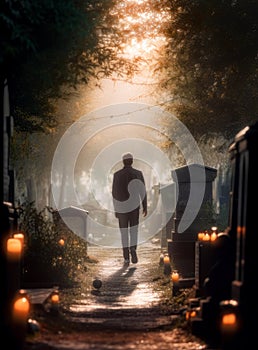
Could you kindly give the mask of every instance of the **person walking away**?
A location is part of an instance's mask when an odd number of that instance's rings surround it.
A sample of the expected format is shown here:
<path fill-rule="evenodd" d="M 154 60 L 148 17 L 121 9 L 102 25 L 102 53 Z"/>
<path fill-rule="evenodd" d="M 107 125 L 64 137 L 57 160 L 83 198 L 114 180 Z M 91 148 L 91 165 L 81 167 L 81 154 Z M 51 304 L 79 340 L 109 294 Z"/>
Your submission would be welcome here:
<path fill-rule="evenodd" d="M 127 266 L 130 262 L 130 254 L 131 256 L 131 262 L 135 264 L 138 260 L 137 253 L 136 254 L 138 239 L 139 213 L 142 206 L 142 213 L 144 218 L 147 214 L 147 197 L 144 177 L 142 171 L 133 168 L 133 156 L 131 153 L 127 153 L 122 156 L 123 168 L 115 172 L 113 176 L 112 193 L 115 215 L 118 220 L 121 236 L 124 262 Z"/>

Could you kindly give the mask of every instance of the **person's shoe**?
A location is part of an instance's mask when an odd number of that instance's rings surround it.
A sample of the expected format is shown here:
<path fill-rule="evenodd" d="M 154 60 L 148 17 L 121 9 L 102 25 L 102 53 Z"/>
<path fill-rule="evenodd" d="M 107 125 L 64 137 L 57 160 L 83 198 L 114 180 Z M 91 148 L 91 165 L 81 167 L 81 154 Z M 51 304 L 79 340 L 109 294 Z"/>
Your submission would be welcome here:
<path fill-rule="evenodd" d="M 131 258 L 133 264 L 136 264 L 138 262 L 138 258 L 136 252 L 135 248 L 134 250 L 133 248 L 131 251 L 132 260 Z"/>
<path fill-rule="evenodd" d="M 128 266 L 130 264 L 130 260 L 128 259 L 124 259 L 124 266 Z"/>

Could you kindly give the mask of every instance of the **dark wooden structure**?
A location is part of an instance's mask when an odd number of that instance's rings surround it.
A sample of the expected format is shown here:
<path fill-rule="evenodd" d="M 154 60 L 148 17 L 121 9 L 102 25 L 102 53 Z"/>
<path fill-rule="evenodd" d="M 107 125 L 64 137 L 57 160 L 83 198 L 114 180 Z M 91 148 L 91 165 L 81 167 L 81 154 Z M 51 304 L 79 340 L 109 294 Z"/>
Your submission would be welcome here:
<path fill-rule="evenodd" d="M 255 125 L 246 127 L 237 134 L 229 149 L 231 165 L 231 187 L 229 195 L 230 200 L 228 222 L 228 228 L 218 241 L 216 254 L 213 267 L 207 275 L 208 279 L 206 295 L 199 300 L 199 307 L 197 317 L 189 318 L 193 333 L 204 337 L 209 341 L 222 349 L 238 350 L 243 349 L 250 344 L 256 344 L 256 317 L 258 310 L 258 286 L 256 280 L 258 265 L 256 249 L 258 226 L 256 201 L 258 197 L 258 121 Z M 224 319 L 228 323 L 223 323 Z"/>
<path fill-rule="evenodd" d="M 245 128 L 236 135 L 234 143 L 230 146 L 230 151 L 232 167 L 232 184 L 231 201 L 230 224 L 231 228 L 229 232 L 232 239 L 235 250 L 235 268 L 234 279 L 232 283 L 232 300 L 236 301 L 236 311 L 238 315 L 239 328 L 232 344 L 235 349 L 242 348 L 247 344 L 255 344 L 257 341 L 257 332 L 256 327 L 253 322 L 258 312 L 258 285 L 256 279 L 258 268 L 258 262 L 256 250 L 258 227 L 257 209 L 256 202 L 258 198 L 258 121 L 256 124 Z"/>
<path fill-rule="evenodd" d="M 191 284 L 195 283 L 196 276 L 202 280 L 204 273 L 209 266 L 205 256 L 206 250 L 202 249 L 202 246 L 196 245 L 198 232 L 209 228 L 204 226 L 211 219 L 211 210 L 213 203 L 213 183 L 217 174 L 217 169 L 197 164 L 190 164 L 177 168 L 171 172 L 173 183 L 161 188 L 161 195 L 164 210 L 169 218 L 165 227 L 167 242 L 167 248 L 173 268 L 179 271 L 181 279 L 191 279 Z M 191 220 L 191 212 L 197 212 Z M 196 262 L 196 248 L 200 248 L 197 253 L 198 257 Z M 179 226 L 188 228 L 179 231 Z M 190 194 L 194 195 L 190 202 Z"/>
<path fill-rule="evenodd" d="M 13 120 L 10 111 L 8 83 L 6 78 L 1 87 L 2 96 L 0 98 L 1 115 L 0 126 L 0 224 L 0 296 L 0 326 L 3 343 L 8 343 L 10 348 L 17 350 L 22 349 L 25 334 L 24 323 L 20 326 L 14 326 L 10 318 L 12 310 L 14 299 L 20 288 L 19 282 L 20 272 L 20 267 L 19 263 L 14 263 L 7 260 L 7 241 L 15 231 L 17 227 L 17 217 L 14 205 L 14 172 L 10 167 L 10 145 L 13 129 Z"/>

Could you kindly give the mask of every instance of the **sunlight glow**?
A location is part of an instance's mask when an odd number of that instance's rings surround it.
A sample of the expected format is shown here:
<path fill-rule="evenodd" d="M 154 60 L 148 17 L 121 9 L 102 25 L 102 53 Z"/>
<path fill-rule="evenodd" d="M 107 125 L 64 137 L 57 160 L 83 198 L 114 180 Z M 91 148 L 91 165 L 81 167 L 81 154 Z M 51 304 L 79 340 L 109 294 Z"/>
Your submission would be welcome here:
<path fill-rule="evenodd" d="M 142 4 L 148 2 L 148 0 L 126 0 L 125 2 L 131 3 L 134 4 L 132 3 L 138 4 Z"/>
<path fill-rule="evenodd" d="M 168 10 L 164 6 L 160 5 L 160 8 L 156 9 L 153 8 L 148 0 L 127 0 L 118 4 L 113 11 L 116 14 L 121 13 L 118 25 L 118 29 L 123 33 L 124 39 L 124 43 L 123 47 L 125 57 L 130 59 L 141 58 L 144 60 L 153 58 L 149 53 L 159 53 L 166 42 L 166 38 L 163 32 L 163 28 L 170 19 L 170 15 Z"/>
<path fill-rule="evenodd" d="M 120 105 L 124 103 L 138 102 L 154 106 L 166 99 L 166 95 L 159 92 L 157 97 L 157 83 L 159 79 L 158 74 L 152 74 L 152 68 L 159 59 L 167 42 L 164 29 L 170 19 L 170 13 L 164 4 L 152 2 L 151 0 L 122 0 L 115 5 L 111 12 L 117 22 L 111 26 L 121 39 L 121 45 L 118 49 L 121 57 L 129 60 L 136 64 L 136 73 L 132 76 L 125 77 L 115 71 L 112 76 L 99 80 L 96 84 L 102 88 L 97 90 L 95 81 L 91 82 L 86 89 L 82 88 L 81 99 L 72 114 L 85 115 L 106 106 L 115 105 Z M 147 110 L 142 122 L 155 119 L 154 128 L 148 129 L 142 126 L 134 124 L 123 126 L 117 124 L 117 119 L 111 120 L 112 127 L 102 132 L 98 131 L 82 149 L 81 155 L 76 166 L 76 172 L 77 180 L 75 184 L 77 197 L 80 203 L 87 204 L 96 215 L 100 215 L 95 208 L 97 200 L 103 204 L 102 210 L 109 207 L 110 200 L 109 196 L 112 179 L 111 175 L 108 183 L 101 182 L 96 174 L 92 177 L 87 168 L 90 168 L 97 154 L 101 154 L 105 148 L 121 139 L 121 145 L 125 145 L 124 140 L 136 138 L 135 146 L 139 143 L 140 139 L 149 141 L 153 145 L 163 141 L 163 134 L 155 128 L 163 114 L 156 114 Z M 149 169 L 140 164 L 146 171 L 146 179 L 148 190 L 160 180 L 164 183 L 171 181 L 171 163 L 168 170 L 158 169 L 158 173 L 162 178 L 158 176 Z M 104 125 L 110 122 L 105 118 L 94 114 L 93 126 L 99 125 L 101 130 Z M 63 193 L 59 200 L 65 206 L 70 195 L 69 189 L 65 185 Z M 117 225 L 112 212 L 106 218 L 112 228 Z M 125 114 L 120 120 L 130 122 L 138 118 Z M 64 183 L 64 179 L 55 178 L 60 189 Z M 101 236 L 95 235 L 92 240 L 105 239 Z M 151 159 L 152 167 L 158 168 L 160 159 L 156 165 Z M 89 190 L 89 183 L 95 189 L 94 193 Z M 155 204 L 156 198 L 149 202 Z M 99 173 L 103 174 L 103 169 L 99 169 Z M 144 227 L 144 234 L 149 230 Z M 129 142 L 128 146 L 133 147 Z M 127 109 L 131 107 L 126 105 Z M 109 171 L 105 172 L 110 175 Z"/>
<path fill-rule="evenodd" d="M 147 38 L 139 40 L 136 38 L 132 38 L 126 46 L 125 45 L 124 52 L 125 56 L 128 57 L 132 58 L 139 57 L 143 58 L 145 54 L 150 54 L 152 51 L 152 53 L 159 48 L 161 48 L 163 44 L 165 44 L 166 41 L 164 37 L 158 37 L 154 39 L 147 39 Z"/>

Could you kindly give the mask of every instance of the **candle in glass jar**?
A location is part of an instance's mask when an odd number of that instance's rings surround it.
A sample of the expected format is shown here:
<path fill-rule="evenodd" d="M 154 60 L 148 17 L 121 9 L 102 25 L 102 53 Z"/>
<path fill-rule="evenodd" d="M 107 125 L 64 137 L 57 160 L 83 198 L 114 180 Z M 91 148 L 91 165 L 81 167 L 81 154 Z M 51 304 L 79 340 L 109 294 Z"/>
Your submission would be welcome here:
<path fill-rule="evenodd" d="M 9 238 L 7 241 L 7 258 L 11 260 L 19 260 L 21 256 L 22 248 L 22 244 L 20 240 L 21 239 L 13 238 Z"/>
<path fill-rule="evenodd" d="M 30 308 L 30 303 L 27 297 L 24 293 L 21 293 L 16 299 L 14 302 L 13 307 L 13 318 L 15 322 L 26 322 L 27 318 L 29 314 Z"/>

